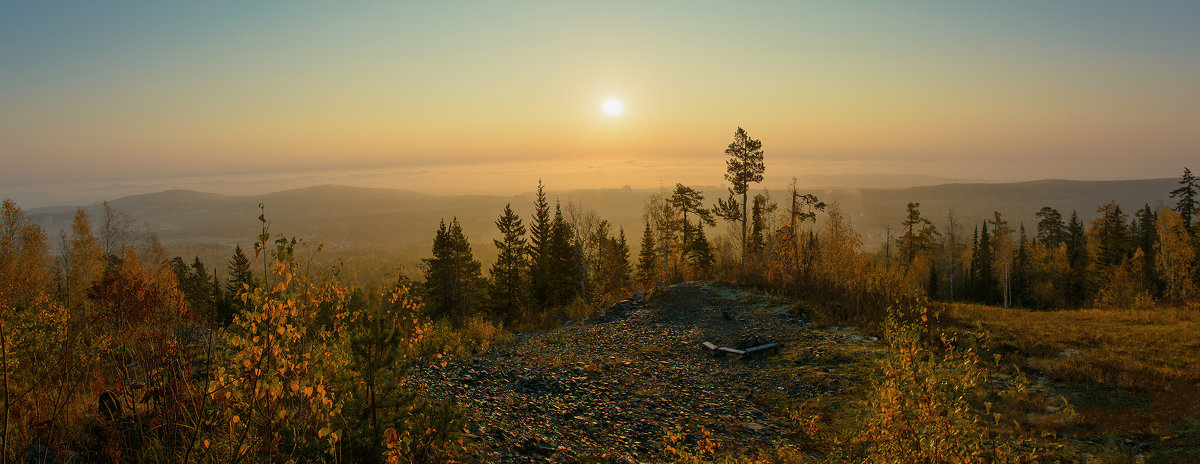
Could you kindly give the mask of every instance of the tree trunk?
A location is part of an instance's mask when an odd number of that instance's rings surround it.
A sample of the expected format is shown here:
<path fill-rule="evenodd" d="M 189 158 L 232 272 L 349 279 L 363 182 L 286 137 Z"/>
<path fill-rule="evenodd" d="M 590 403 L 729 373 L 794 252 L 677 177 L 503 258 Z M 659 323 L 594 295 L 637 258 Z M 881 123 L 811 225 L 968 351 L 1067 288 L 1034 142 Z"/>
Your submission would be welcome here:
<path fill-rule="evenodd" d="M 744 279 L 746 271 L 745 268 L 746 249 L 747 241 L 746 243 L 747 227 L 747 216 L 748 210 L 747 206 L 748 192 L 748 185 L 747 190 L 743 192 L 743 204 L 742 202 L 743 210 L 741 220 L 742 224 L 741 239 L 741 272 Z"/>

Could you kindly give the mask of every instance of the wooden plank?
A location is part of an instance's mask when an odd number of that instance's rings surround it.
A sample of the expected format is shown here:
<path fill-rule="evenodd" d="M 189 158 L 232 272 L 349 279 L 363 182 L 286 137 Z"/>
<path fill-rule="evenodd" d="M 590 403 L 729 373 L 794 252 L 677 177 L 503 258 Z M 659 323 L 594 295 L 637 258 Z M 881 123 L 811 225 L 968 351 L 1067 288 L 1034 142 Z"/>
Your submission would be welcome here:
<path fill-rule="evenodd" d="M 717 351 L 734 354 L 741 355 L 745 355 L 746 351 L 741 350 L 727 347 L 718 347 Z"/>
<path fill-rule="evenodd" d="M 707 342 L 703 342 L 703 346 L 707 349 L 712 350 L 716 350 L 717 346 L 710 342 L 705 341 Z"/>
<path fill-rule="evenodd" d="M 746 349 L 746 353 L 751 353 L 755 352 L 770 349 L 778 346 L 774 343 L 769 343 L 767 344 L 761 345 Z"/>

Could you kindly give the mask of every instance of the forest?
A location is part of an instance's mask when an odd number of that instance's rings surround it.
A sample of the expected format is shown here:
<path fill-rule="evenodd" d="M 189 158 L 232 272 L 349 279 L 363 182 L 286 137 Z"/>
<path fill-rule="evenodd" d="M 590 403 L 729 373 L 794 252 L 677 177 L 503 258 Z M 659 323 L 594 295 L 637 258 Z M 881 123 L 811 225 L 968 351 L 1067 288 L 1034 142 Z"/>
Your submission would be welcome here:
<path fill-rule="evenodd" d="M 737 450 L 710 443 L 670 447 L 645 460 L 668 462 L 1073 462 L 1088 454 L 1110 463 L 1144 454 L 1170 463 L 1199 459 L 1200 357 L 1194 336 L 1200 314 L 1200 241 L 1197 237 L 1200 183 L 1186 167 L 1165 206 L 1098 203 L 1094 212 L 1040 208 L 1036 224 L 1013 224 L 999 212 L 979 223 L 958 223 L 952 210 L 941 226 L 916 202 L 907 203 L 902 224 L 878 247 L 867 248 L 843 208 L 793 184 L 782 197 L 757 187 L 766 171 L 763 144 L 739 127 L 725 151 L 727 194 L 715 199 L 681 183 L 651 195 L 644 202 L 639 243 L 585 204 L 553 200 L 539 182 L 531 216 L 523 219 L 509 204 L 495 219 L 494 262 L 485 270 L 456 216 L 443 217 L 415 280 L 403 273 L 383 288 L 350 283 L 345 267 L 318 260 L 322 247 L 273 228 L 269 204 L 258 204 L 260 234 L 221 263 L 169 254 L 153 233 L 105 203 L 99 218 L 77 209 L 69 230 L 44 231 L 15 203 L 5 200 L 0 221 L 0 369 L 3 393 L 0 462 L 460 462 L 480 459 L 462 423 L 471 412 L 447 399 L 430 397 L 408 377 L 413 370 L 480 357 L 518 334 L 550 331 L 565 324 L 593 321 L 616 302 L 642 291 L 651 302 L 677 282 L 708 281 L 791 301 L 817 327 L 851 326 L 882 340 L 882 354 L 853 390 L 863 395 L 857 408 L 843 408 L 800 397 L 777 400 L 777 405 L 807 410 L 793 421 L 795 430 L 769 450 Z M 1036 377 L 1049 378 L 1079 392 L 1114 391 L 1144 400 L 1138 411 L 1117 413 L 1142 421 L 1132 432 L 1085 410 L 1094 399 L 1029 394 Z M 1074 444 L 1084 433 L 1159 442 L 1148 451 L 1131 451 L 1119 441 Z M 1085 334 L 1097 358 L 1059 359 Z M 1111 334 L 1140 325 L 1162 327 L 1162 333 L 1123 338 Z M 1001 389 L 988 381 L 1000 375 L 1013 379 Z M 1136 350 L 1162 343 L 1151 355 Z"/>

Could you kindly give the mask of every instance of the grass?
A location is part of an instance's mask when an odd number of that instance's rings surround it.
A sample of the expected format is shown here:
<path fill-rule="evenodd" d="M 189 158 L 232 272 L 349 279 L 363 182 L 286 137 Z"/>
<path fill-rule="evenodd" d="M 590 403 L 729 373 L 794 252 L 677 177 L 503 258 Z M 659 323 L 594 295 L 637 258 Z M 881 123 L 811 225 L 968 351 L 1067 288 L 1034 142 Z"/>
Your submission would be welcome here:
<path fill-rule="evenodd" d="M 1062 397 L 1077 414 L 1071 421 L 1060 421 L 1051 427 L 1031 421 L 1025 424 L 1031 431 L 1052 432 L 1079 448 L 1080 454 L 1090 454 L 1102 461 L 1140 454 L 1149 462 L 1200 462 L 1200 320 L 1200 306 L 1126 310 L 1088 310 L 1034 311 L 975 305 L 948 305 L 948 327 L 987 334 L 982 344 L 991 354 L 994 372 L 1010 376 L 1017 371 L 1035 378 L 1048 395 Z"/>

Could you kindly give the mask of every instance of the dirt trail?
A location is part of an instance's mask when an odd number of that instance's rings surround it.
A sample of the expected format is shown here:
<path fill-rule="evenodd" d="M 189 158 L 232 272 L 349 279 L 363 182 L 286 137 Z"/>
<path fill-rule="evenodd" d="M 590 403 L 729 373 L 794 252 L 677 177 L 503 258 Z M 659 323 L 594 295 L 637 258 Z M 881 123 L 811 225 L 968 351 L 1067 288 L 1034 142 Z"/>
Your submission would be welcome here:
<path fill-rule="evenodd" d="M 667 431 L 682 431 L 685 443 L 694 443 L 703 428 L 724 446 L 743 449 L 772 446 L 788 429 L 781 414 L 772 414 L 761 398 L 782 394 L 794 398 L 838 391 L 847 379 L 826 375 L 802 375 L 808 360 L 819 359 L 828 345 L 852 343 L 870 345 L 879 343 L 848 330 L 815 330 L 798 315 L 786 312 L 791 302 L 707 282 L 689 282 L 673 285 L 644 304 L 628 304 L 625 311 L 611 311 L 598 320 L 585 321 L 543 333 L 518 335 L 510 342 L 464 362 L 418 366 L 413 373 L 413 382 L 432 398 L 450 398 L 467 411 L 466 433 L 485 462 L 572 462 L 583 461 L 636 462 L 661 458 Z M 782 349 L 746 356 L 718 357 L 701 345 L 706 341 L 729 347 L 776 342 Z"/>

